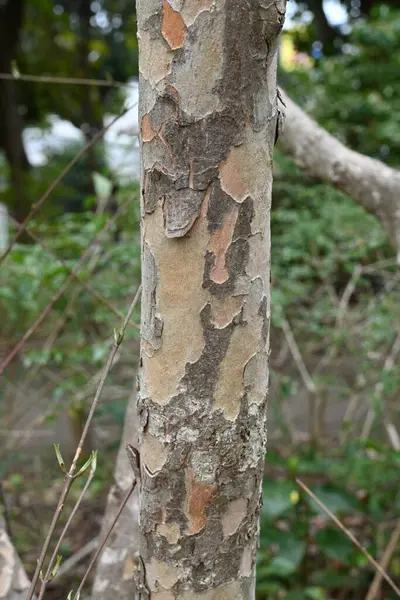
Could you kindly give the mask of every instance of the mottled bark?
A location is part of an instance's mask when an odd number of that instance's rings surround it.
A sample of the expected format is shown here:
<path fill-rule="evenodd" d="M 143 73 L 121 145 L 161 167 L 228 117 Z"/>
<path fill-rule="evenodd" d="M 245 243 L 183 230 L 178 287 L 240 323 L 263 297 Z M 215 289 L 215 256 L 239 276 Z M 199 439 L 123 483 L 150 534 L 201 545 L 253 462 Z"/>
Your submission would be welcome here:
<path fill-rule="evenodd" d="M 0 600 L 25 600 L 29 587 L 29 581 L 16 551 L 6 531 L 4 521 L 0 516 Z"/>
<path fill-rule="evenodd" d="M 140 550 L 145 570 L 145 583 L 141 593 L 162 600 L 202 598 L 253 598 L 266 435 L 266 403 L 268 376 L 270 255 L 269 224 L 273 148 L 277 116 L 276 63 L 278 35 L 284 22 L 285 0 L 139 0 L 137 6 L 139 45 L 141 146 L 142 154 L 142 269 L 143 276 L 142 331 L 138 402 L 142 472 L 140 511 Z"/>
<path fill-rule="evenodd" d="M 296 163 L 308 174 L 332 185 L 346 193 L 366 210 L 378 218 L 387 232 L 397 252 L 400 264 L 400 172 L 389 167 L 380 161 L 350 150 L 315 122 L 281 90 L 283 99 L 286 105 L 286 118 L 284 130 L 279 142 L 282 149 L 293 157 Z"/>

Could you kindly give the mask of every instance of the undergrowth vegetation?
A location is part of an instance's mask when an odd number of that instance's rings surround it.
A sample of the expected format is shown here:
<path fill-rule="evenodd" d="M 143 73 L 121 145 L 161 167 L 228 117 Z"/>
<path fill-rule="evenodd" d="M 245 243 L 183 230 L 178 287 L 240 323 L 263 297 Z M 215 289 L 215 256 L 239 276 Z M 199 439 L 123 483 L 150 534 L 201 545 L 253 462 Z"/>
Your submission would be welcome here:
<path fill-rule="evenodd" d="M 295 483 L 298 476 L 375 557 L 381 558 L 400 519 L 400 440 L 398 436 L 400 375 L 398 339 L 400 335 L 400 285 L 394 253 L 378 221 L 343 194 L 302 174 L 287 157 L 276 151 L 272 217 L 272 342 L 269 423 L 269 450 L 266 463 L 258 567 L 257 599 L 316 600 L 345 600 L 365 598 L 375 574 L 367 559 Z M 38 545 L 56 495 L 55 462 L 50 456 L 51 441 L 60 442 L 71 449 L 79 434 L 112 340 L 112 330 L 122 323 L 118 312 L 124 314 L 140 282 L 139 192 L 136 184 L 122 185 L 112 192 L 113 211 L 127 203 L 125 212 L 98 241 L 77 274 L 91 287 L 89 292 L 76 277 L 26 345 L 19 358 L 10 364 L 0 386 L 0 415 L 5 441 L 0 450 L 0 472 L 14 541 L 29 570 L 33 570 Z M 348 51 L 315 64 L 313 70 L 301 69 L 280 74 L 287 91 L 335 134 L 353 148 L 398 165 L 400 154 L 399 111 L 394 109 L 393 98 L 399 103 L 399 54 L 394 51 L 400 29 L 400 12 L 384 10 L 371 23 L 358 23 L 350 37 Z M 110 218 L 109 207 L 101 211 L 87 190 L 77 189 L 72 177 L 59 192 L 60 200 L 78 195 L 84 211 L 62 213 L 55 203 L 47 216 L 33 221 L 30 230 L 48 246 L 17 244 L 0 269 L 1 350 L 4 357 L 48 305 L 91 242 Z M 82 511 L 61 550 L 67 559 L 98 530 L 112 473 L 108 466 L 115 456 L 138 354 L 139 329 L 130 327 L 96 416 L 90 444 L 100 450 L 98 471 Z M 49 588 L 53 598 L 64 598 L 80 573 L 81 565 Z M 400 555 L 397 547 L 386 566 L 394 579 L 400 580 Z M 98 179 L 109 192 L 114 185 L 106 168 Z M 49 490 L 44 500 L 34 484 L 38 476 Z M 393 600 L 396 596 L 384 582 L 380 599 Z M 52 156 L 52 171 L 57 172 L 64 166 L 62 157 Z M 29 525 L 30 514 L 40 523 L 40 537 Z M 139 312 L 135 311 L 133 321 L 139 324 Z M 386 68 L 376 69 L 376 60 Z"/>

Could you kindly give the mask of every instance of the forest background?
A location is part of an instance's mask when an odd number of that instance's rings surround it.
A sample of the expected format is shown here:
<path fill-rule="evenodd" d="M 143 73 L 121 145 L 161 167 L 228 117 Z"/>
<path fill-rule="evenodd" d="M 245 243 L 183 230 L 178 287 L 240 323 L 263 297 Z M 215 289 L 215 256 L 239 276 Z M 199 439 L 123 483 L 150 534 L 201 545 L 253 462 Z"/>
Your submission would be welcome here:
<path fill-rule="evenodd" d="M 70 283 L 0 375 L 0 444 L 1 512 L 27 570 L 31 575 L 61 483 L 51 444 L 60 443 L 65 456 L 73 453 L 119 321 L 140 281 L 140 252 L 136 86 L 137 50 L 135 15 L 127 0 L 61 0 L 14 0 L 0 4 L 0 199 L 9 214 L 8 238 L 78 152 L 79 158 L 56 186 L 0 267 L 0 355 L 2 363 L 70 277 Z M 260 548 L 258 562 L 257 598 L 344 600 L 367 597 L 376 573 L 365 558 L 295 483 L 298 475 L 374 556 L 381 559 L 396 534 L 400 538 L 400 492 L 399 487 L 400 291 L 396 252 L 377 217 L 366 213 L 352 198 L 300 170 L 278 144 L 275 156 L 272 219 L 272 343 L 269 403 L 269 448 L 266 462 Z M 294 101 L 347 147 L 397 168 L 400 160 L 400 11 L 394 2 L 311 0 L 289 4 L 289 17 L 281 42 L 279 83 Z M 99 449 L 96 476 L 61 550 L 64 563 L 98 536 L 122 428 L 126 404 L 133 389 L 140 332 L 132 326 L 109 377 L 86 447 Z M 51 583 L 48 598 L 63 599 L 85 571 L 85 557 Z M 400 554 L 395 544 L 385 567 L 394 580 L 400 581 Z M 77 262 L 113 214 L 116 220 L 91 248 L 85 263 Z M 390 600 L 396 595 L 384 582 L 374 597 Z M 7 232 L 2 229 L 1 245 L 7 247 Z M 86 83 L 68 82 L 66 78 L 86 79 Z M 79 485 L 68 502 L 79 494 Z M 80 279 L 69 275 L 74 268 Z M 138 308 L 133 320 L 140 321 Z"/>

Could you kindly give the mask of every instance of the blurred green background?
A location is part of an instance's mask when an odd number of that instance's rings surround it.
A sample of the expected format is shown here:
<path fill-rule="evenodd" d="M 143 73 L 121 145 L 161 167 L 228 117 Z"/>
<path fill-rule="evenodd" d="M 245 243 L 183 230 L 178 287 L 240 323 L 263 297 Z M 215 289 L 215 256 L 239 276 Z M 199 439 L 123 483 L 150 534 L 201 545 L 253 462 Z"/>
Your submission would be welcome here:
<path fill-rule="evenodd" d="M 0 72 L 14 74 L 14 80 L 0 79 L 0 201 L 19 223 L 72 158 L 126 105 L 129 112 L 77 161 L 34 218 L 30 229 L 47 247 L 25 235 L 0 267 L 0 355 L 4 358 L 50 302 L 93 239 L 118 208 L 123 214 L 93 248 L 78 274 L 98 296 L 94 296 L 75 279 L 0 379 L 0 475 L 2 482 L 2 512 L 8 515 L 13 541 L 31 574 L 61 483 L 51 445 L 58 441 L 67 457 L 73 451 L 120 319 L 108 306 L 125 313 L 140 281 L 140 256 L 136 88 L 137 46 L 133 1 L 122 0 L 11 0 L 0 3 Z M 375 573 L 364 557 L 297 486 L 294 479 L 299 476 L 379 560 L 400 520 L 399 362 L 395 345 L 400 329 L 400 287 L 395 252 L 379 222 L 343 194 L 303 174 L 278 147 L 275 156 L 272 220 L 272 270 L 273 288 L 271 378 L 269 406 L 269 450 L 266 461 L 257 593 L 258 599 L 345 600 L 365 598 Z M 279 82 L 294 101 L 347 146 L 397 168 L 400 158 L 400 9 L 397 2 L 311 0 L 289 4 L 287 25 L 282 40 Z M 94 536 L 99 530 L 128 398 L 132 391 L 138 352 L 138 329 L 130 327 L 97 413 L 87 446 L 100 449 L 98 471 L 90 492 L 61 551 L 66 559 Z M 126 83 L 127 87 L 68 85 L 46 81 L 25 81 L 20 75 L 87 78 Z M 49 599 L 65 598 L 84 568 L 84 563 L 49 586 Z M 392 578 L 400 582 L 400 551 L 393 551 L 388 569 Z M 385 583 L 376 597 L 387 600 L 397 597 Z M 9 238 L 15 231 L 15 221 L 9 221 Z"/>

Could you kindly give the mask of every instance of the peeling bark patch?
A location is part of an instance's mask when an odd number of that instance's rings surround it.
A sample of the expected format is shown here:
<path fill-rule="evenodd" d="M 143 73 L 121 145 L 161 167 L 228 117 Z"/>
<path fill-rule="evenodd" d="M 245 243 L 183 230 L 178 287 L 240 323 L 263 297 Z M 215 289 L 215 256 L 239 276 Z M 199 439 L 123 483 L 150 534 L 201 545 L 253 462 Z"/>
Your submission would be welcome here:
<path fill-rule="evenodd" d="M 165 198 L 164 211 L 165 231 L 168 238 L 183 237 L 192 227 L 200 212 L 202 201 L 204 197 L 204 193 L 190 189 L 183 189 L 167 194 Z"/>
<path fill-rule="evenodd" d="M 209 590 L 201 593 L 190 590 L 178 595 L 176 600 L 244 600 L 245 597 L 251 597 L 249 596 L 244 596 L 239 581 L 235 581 L 226 585 L 209 589 Z"/>
<path fill-rule="evenodd" d="M 181 98 L 181 107 L 184 112 L 196 119 L 200 119 L 216 111 L 222 104 L 219 100 L 216 87 L 222 71 L 224 54 L 223 49 L 224 19 L 222 14 L 206 12 L 202 12 L 187 30 L 185 42 L 179 54 L 175 57 L 176 64 L 172 83 L 177 89 Z"/>
<path fill-rule="evenodd" d="M 237 139 L 239 132 L 237 125 L 228 115 L 216 113 L 209 115 L 198 121 L 194 121 L 181 110 L 179 118 L 171 118 L 165 121 L 164 133 L 165 141 L 173 154 L 175 173 L 172 183 L 176 189 L 188 188 L 190 179 L 194 190 L 204 190 L 216 179 L 220 162 L 226 157 L 230 147 Z"/>
<path fill-rule="evenodd" d="M 171 67 L 173 55 L 172 51 L 168 47 L 162 37 L 152 38 L 147 30 L 141 30 L 139 37 L 139 45 L 140 49 L 139 56 L 145 56 L 150 57 L 145 62 L 139 61 L 139 70 L 141 75 L 149 82 L 151 86 L 155 86 L 171 72 Z"/>
<path fill-rule="evenodd" d="M 141 133 L 143 142 L 149 142 L 155 137 L 156 133 L 153 129 L 152 126 L 151 120 L 148 114 L 147 114 L 142 117 L 141 126 Z"/>
<path fill-rule="evenodd" d="M 182 16 L 188 28 L 192 25 L 201 12 L 205 11 L 209 11 L 212 6 L 215 2 L 215 0 L 184 0 L 184 5 L 182 11 Z"/>
<path fill-rule="evenodd" d="M 229 296 L 222 300 L 213 298 L 212 303 L 212 312 L 211 323 L 217 328 L 224 328 L 233 322 L 236 324 L 240 322 L 240 315 L 243 303 L 243 295 L 237 296 Z"/>
<path fill-rule="evenodd" d="M 201 289 L 203 274 L 203 257 L 208 240 L 207 225 L 202 219 L 198 219 L 199 225 L 192 228 L 191 236 L 170 240 L 164 235 L 162 207 L 157 207 L 156 211 L 146 217 L 145 234 L 151 242 L 150 249 L 156 261 L 158 279 L 156 305 L 153 309 L 163 318 L 162 346 L 150 358 L 145 352 L 141 352 L 147 379 L 141 385 L 143 393 L 159 404 L 166 404 L 176 395 L 187 364 L 196 362 L 202 354 L 204 343 L 203 330 L 199 317 L 208 297 Z M 150 282 L 145 282 L 146 286 L 151 286 Z M 180 311 L 175 310 L 179 305 Z"/>
<path fill-rule="evenodd" d="M 144 435 L 141 447 L 141 459 L 148 470 L 152 475 L 161 470 L 165 463 L 167 458 L 167 453 L 165 447 L 156 438 L 149 434 Z"/>
<path fill-rule="evenodd" d="M 163 0 L 163 16 L 161 32 L 164 38 L 172 50 L 178 49 L 182 46 L 185 36 L 186 30 L 186 26 L 182 18 L 181 14 L 173 9 L 168 0 Z"/>
<path fill-rule="evenodd" d="M 249 405 L 253 403 L 260 405 L 265 401 L 268 389 L 268 379 L 266 371 L 266 367 L 268 363 L 268 356 L 266 352 L 261 352 L 256 354 L 255 354 L 250 358 L 245 367 L 244 378 L 244 382 L 247 395 L 247 400 Z"/>
<path fill-rule="evenodd" d="M 270 151 L 266 142 L 262 142 L 263 131 L 259 133 L 260 139 L 260 144 L 254 144 L 254 133 L 246 129 L 246 135 L 242 145 L 231 147 L 230 151 L 227 157 L 220 166 L 219 171 L 220 181 L 222 189 L 237 202 L 241 203 L 249 196 L 255 199 L 267 198 L 267 191 L 265 187 L 260 185 L 260 178 L 257 176 L 261 169 L 265 169 L 267 164 L 271 162 Z"/>
<path fill-rule="evenodd" d="M 152 591 L 157 591 L 160 587 L 168 590 L 172 588 L 180 578 L 181 573 L 179 568 L 170 563 L 163 562 L 153 558 L 147 566 L 146 573 L 148 585 Z"/>
<path fill-rule="evenodd" d="M 237 531 L 239 527 L 246 515 L 248 502 L 246 498 L 240 498 L 231 502 L 230 502 L 225 513 L 222 517 L 222 525 L 224 538 L 233 535 Z"/>
<path fill-rule="evenodd" d="M 215 263 L 211 270 L 210 277 L 211 280 L 218 284 L 222 284 L 230 277 L 227 269 L 225 260 L 227 251 L 232 241 L 235 226 L 238 214 L 238 208 L 235 206 L 231 212 L 225 216 L 221 227 L 211 238 L 209 248 L 213 253 L 215 257 Z"/>
<path fill-rule="evenodd" d="M 196 481 L 194 472 L 190 467 L 187 471 L 187 508 L 188 526 L 187 535 L 194 535 L 203 529 L 207 522 L 207 516 L 204 514 L 207 507 L 211 502 L 213 496 L 216 490 L 216 486 Z"/>
<path fill-rule="evenodd" d="M 213 397 L 213 410 L 222 409 L 226 419 L 233 421 L 237 418 L 244 393 L 244 377 L 246 365 L 254 354 L 261 349 L 261 333 L 263 325 L 263 318 L 258 314 L 259 304 L 259 298 L 262 291 L 262 280 L 255 280 L 251 285 L 250 292 L 243 306 L 243 324 L 234 328 L 225 357 L 220 366 L 220 374 Z"/>
<path fill-rule="evenodd" d="M 152 596 L 152 600 L 174 600 L 174 596 L 172 592 L 170 591 L 163 590 L 163 591 L 153 593 Z"/>
<path fill-rule="evenodd" d="M 176 544 L 180 537 L 180 529 L 177 525 L 171 524 L 163 523 L 157 526 L 157 532 L 161 535 L 166 538 L 169 544 Z"/>

